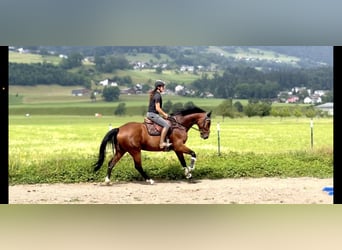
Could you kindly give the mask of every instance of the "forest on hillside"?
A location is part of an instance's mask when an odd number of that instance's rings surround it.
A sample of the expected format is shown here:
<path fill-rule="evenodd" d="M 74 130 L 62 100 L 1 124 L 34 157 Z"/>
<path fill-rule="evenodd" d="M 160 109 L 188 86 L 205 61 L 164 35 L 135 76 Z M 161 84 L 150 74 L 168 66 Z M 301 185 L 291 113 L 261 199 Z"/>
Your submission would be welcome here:
<path fill-rule="evenodd" d="M 58 84 L 63 86 L 80 85 L 91 90 L 95 75 L 104 74 L 112 74 L 111 80 L 116 82 L 120 85 L 130 87 L 136 85 L 130 77 L 116 77 L 116 70 L 132 70 L 137 66 L 137 61 L 130 61 L 126 58 L 143 53 L 151 54 L 155 59 L 161 59 L 157 62 L 139 62 L 161 74 L 165 71 L 171 71 L 178 75 L 180 67 L 192 67 L 192 71 L 187 72 L 198 75 L 197 79 L 183 88 L 178 94 L 203 97 L 210 93 L 216 98 L 267 99 L 274 99 L 283 91 L 289 91 L 295 88 L 307 89 L 311 91 L 320 90 L 330 92 L 329 96 L 332 98 L 333 86 L 333 67 L 329 64 L 332 60 L 332 47 L 317 47 L 293 46 L 273 47 L 273 57 L 264 57 L 272 48 L 265 47 L 243 48 L 235 46 L 214 48 L 216 52 L 204 46 L 184 47 L 151 46 L 143 47 L 108 46 L 102 47 L 47 47 L 32 46 L 24 48 L 32 53 L 51 54 L 53 50 L 56 55 L 63 53 L 64 57 L 58 65 L 47 63 L 9 63 L 9 84 L 29 86 L 40 84 Z M 285 52 L 290 56 L 300 56 L 296 60 L 286 61 Z M 182 83 L 170 81 L 169 86 L 174 87 Z M 85 66 L 83 63 L 85 59 L 90 60 L 93 64 Z M 238 52 L 245 56 L 233 57 Z M 298 93 L 296 94 L 308 95 L 308 93 Z M 257 54 L 263 59 L 258 60 Z"/>
<path fill-rule="evenodd" d="M 298 57 L 301 61 L 301 67 L 310 67 L 324 63 L 330 66 L 333 65 L 333 46 L 217 46 L 219 47 L 211 46 L 24 46 L 20 48 L 43 54 L 47 54 L 51 52 L 55 53 L 68 55 L 74 53 L 81 53 L 84 57 L 107 56 L 121 54 L 133 54 L 146 53 L 156 55 L 161 54 L 165 54 L 174 60 L 180 60 L 186 58 L 195 58 L 199 59 L 204 56 L 211 56 L 212 61 L 216 53 L 209 48 L 216 48 L 224 52 L 228 52 L 232 54 L 236 54 L 243 50 L 246 55 L 254 49 L 257 49 L 259 54 L 265 53 L 266 51 L 284 55 Z"/>

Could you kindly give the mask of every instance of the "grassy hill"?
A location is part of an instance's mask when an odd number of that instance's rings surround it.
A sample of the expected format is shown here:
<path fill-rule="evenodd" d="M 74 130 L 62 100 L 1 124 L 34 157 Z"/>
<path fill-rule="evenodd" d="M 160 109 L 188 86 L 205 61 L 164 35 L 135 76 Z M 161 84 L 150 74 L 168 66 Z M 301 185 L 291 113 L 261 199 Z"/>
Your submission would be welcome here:
<path fill-rule="evenodd" d="M 200 53 L 203 57 L 207 54 L 214 54 L 222 56 L 228 58 L 243 59 L 254 60 L 273 60 L 275 59 L 280 62 L 295 63 L 301 59 L 299 57 L 287 55 L 286 53 L 281 53 L 274 51 L 269 47 L 267 49 L 248 47 L 237 47 L 233 49 L 229 50 L 225 47 L 219 46 L 207 46 L 202 49 Z M 58 64 L 62 59 L 56 54 L 55 56 L 51 55 L 43 55 L 28 53 L 21 53 L 14 51 L 9 51 L 9 61 L 19 63 L 32 63 L 45 62 L 54 64 Z M 149 53 L 123 53 L 126 59 L 131 62 L 136 61 L 140 61 L 153 63 L 166 62 L 173 63 L 174 61 L 170 56 L 163 53 L 159 53 L 157 58 L 155 54 Z"/>
<path fill-rule="evenodd" d="M 34 63 L 44 63 L 42 62 L 50 63 L 56 65 L 60 63 L 62 59 L 56 55 L 57 56 L 49 55 L 45 56 L 37 54 L 27 53 L 21 53 L 13 51 L 9 51 L 9 62 L 16 63 L 29 63 L 27 64 Z"/>
<path fill-rule="evenodd" d="M 147 68 L 142 70 L 118 70 L 112 73 L 101 73 L 97 72 L 89 77 L 92 79 L 93 87 L 97 87 L 94 84 L 105 79 L 110 79 L 115 76 L 120 77 L 125 77 L 129 76 L 134 84 L 140 83 L 144 83 L 152 85 L 156 79 L 162 79 L 168 82 L 185 85 L 189 84 L 202 76 L 202 72 L 195 73 L 189 72 L 182 72 L 179 70 L 180 64 L 176 69 L 169 70 L 165 68 L 161 73 L 157 73 L 155 69 L 151 68 Z M 228 51 L 225 47 L 213 46 L 204 46 L 200 51 L 191 53 L 191 57 L 198 56 L 198 58 L 203 58 L 214 55 L 237 60 L 243 60 L 246 62 L 250 62 L 258 60 L 276 60 L 280 62 L 294 64 L 300 60 L 298 58 L 277 53 L 269 50 L 264 50 L 253 48 L 240 48 L 238 47 Z M 9 62 L 29 64 L 34 63 L 50 63 L 57 65 L 63 60 L 56 51 L 56 55 L 44 55 L 29 53 L 21 53 L 14 51 L 9 51 Z M 158 55 L 151 53 L 123 53 L 123 56 L 131 63 L 139 61 L 149 63 L 152 65 L 163 62 L 169 64 L 174 64 L 176 61 L 166 54 L 158 53 Z M 83 61 L 83 69 L 75 68 L 70 71 L 72 72 L 76 72 L 80 70 L 84 72 L 90 70 L 90 68 L 94 67 L 94 64 L 88 61 Z M 209 78 L 213 76 L 214 71 L 205 71 L 205 73 Z M 217 73 L 223 73 L 223 68 L 217 68 Z M 189 47 L 189 51 L 191 49 L 195 50 L 193 47 Z M 184 57 L 190 57 L 186 53 Z"/>

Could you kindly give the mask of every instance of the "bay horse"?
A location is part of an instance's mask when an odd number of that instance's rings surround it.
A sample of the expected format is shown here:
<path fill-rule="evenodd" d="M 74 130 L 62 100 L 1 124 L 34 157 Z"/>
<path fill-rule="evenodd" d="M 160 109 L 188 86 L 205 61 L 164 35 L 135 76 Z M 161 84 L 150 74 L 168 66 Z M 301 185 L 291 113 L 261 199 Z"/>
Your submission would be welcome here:
<path fill-rule="evenodd" d="M 194 170 L 196 158 L 196 153 L 185 145 L 188 137 L 188 132 L 191 127 L 196 124 L 198 128 L 193 128 L 199 131 L 202 139 L 208 139 L 210 132 L 211 118 L 211 111 L 207 113 L 203 110 L 197 107 L 193 107 L 171 114 L 168 120 L 170 127 L 167 137 L 172 145 L 167 149 L 160 149 L 159 144 L 161 127 L 151 121 L 146 121 L 146 117 L 144 122 L 129 122 L 117 128 L 114 128 L 107 132 L 102 141 L 100 146 L 98 160 L 93 166 L 95 172 L 99 170 L 103 164 L 105 157 L 107 143 L 111 143 L 112 145 L 113 156 L 108 163 L 107 174 L 105 178 L 105 183 L 110 184 L 111 172 L 114 167 L 127 151 L 132 156 L 135 168 L 148 183 L 153 184 L 154 182 L 143 169 L 142 166 L 141 151 L 166 151 L 173 150 L 177 156 L 180 163 L 184 170 L 185 175 L 188 180 L 192 177 L 191 172 Z M 151 135 L 151 131 L 147 127 L 152 126 L 160 130 L 158 134 Z M 184 155 L 185 154 L 191 155 L 190 165 L 187 167 Z"/>

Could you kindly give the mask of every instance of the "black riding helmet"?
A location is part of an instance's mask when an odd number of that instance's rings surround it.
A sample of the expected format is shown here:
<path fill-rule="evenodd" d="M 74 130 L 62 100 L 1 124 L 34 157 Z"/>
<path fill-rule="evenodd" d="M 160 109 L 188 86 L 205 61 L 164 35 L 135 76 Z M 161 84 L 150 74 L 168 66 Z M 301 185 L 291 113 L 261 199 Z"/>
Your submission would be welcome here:
<path fill-rule="evenodd" d="M 160 86 L 165 86 L 165 82 L 160 80 L 157 80 L 155 83 L 155 88 L 159 87 Z"/>

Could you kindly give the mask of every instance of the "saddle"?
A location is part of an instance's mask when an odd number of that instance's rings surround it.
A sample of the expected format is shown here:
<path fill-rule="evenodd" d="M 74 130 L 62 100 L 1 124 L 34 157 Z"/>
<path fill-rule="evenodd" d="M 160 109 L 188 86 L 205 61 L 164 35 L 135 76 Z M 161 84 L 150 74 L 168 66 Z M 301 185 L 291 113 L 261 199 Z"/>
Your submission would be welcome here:
<path fill-rule="evenodd" d="M 162 131 L 163 127 L 153 121 L 147 117 L 144 118 L 144 123 L 146 127 L 149 134 L 149 135 L 154 136 L 160 136 Z M 167 120 L 167 122 L 170 126 L 170 128 L 167 135 L 169 135 L 170 134 L 172 130 L 171 121 Z"/>

